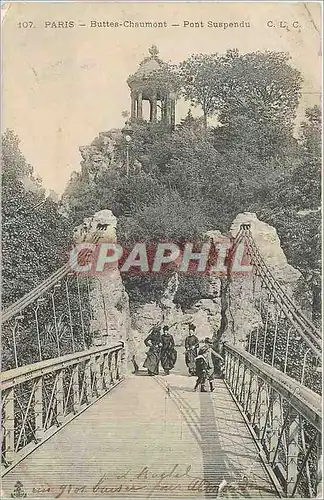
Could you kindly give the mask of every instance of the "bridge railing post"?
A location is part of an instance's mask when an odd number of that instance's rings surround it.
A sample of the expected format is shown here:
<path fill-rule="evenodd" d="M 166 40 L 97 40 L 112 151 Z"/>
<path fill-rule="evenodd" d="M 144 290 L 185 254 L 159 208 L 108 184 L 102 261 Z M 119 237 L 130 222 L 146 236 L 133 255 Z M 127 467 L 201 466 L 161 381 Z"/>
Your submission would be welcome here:
<path fill-rule="evenodd" d="M 235 384 L 234 393 L 237 398 L 239 391 L 240 393 L 239 389 L 241 385 L 243 375 L 243 371 L 244 367 L 242 363 L 238 359 L 237 366 L 237 367 L 235 375 Z"/>
<path fill-rule="evenodd" d="M 246 378 L 246 384 L 245 399 L 243 409 L 248 418 L 248 420 L 251 416 L 251 395 L 252 381 L 253 375 L 251 371 L 252 370 L 248 370 L 248 375 Z"/>
<path fill-rule="evenodd" d="M 37 441 L 41 441 L 43 437 L 44 432 L 43 425 L 43 382 L 42 377 L 38 377 L 35 381 L 34 401 L 35 427 L 35 434 Z"/>
<path fill-rule="evenodd" d="M 269 460 L 272 465 L 275 469 L 277 461 L 275 456 L 279 438 L 280 438 L 280 431 L 283 423 L 281 417 L 282 413 L 281 404 L 281 400 L 280 396 L 276 393 L 273 394 L 273 399 L 271 411 L 271 419 L 269 445 Z"/>
<path fill-rule="evenodd" d="M 290 408 L 290 412 L 288 429 L 287 450 L 287 463 L 286 492 L 288 497 L 293 495 L 294 488 L 298 475 L 298 459 L 300 451 L 298 441 L 299 443 L 299 419 L 297 413 L 294 409 Z"/>
<path fill-rule="evenodd" d="M 106 389 L 109 388 L 110 382 L 109 362 L 109 354 L 105 354 L 104 356 L 103 369 L 103 381 L 106 388 Z"/>
<path fill-rule="evenodd" d="M 78 364 L 72 367 L 72 388 L 73 406 L 73 410 L 76 415 L 80 410 L 80 403 L 79 374 L 79 366 Z"/>
<path fill-rule="evenodd" d="M 114 383 L 117 379 L 118 370 L 117 369 L 117 352 L 116 354 L 115 352 L 111 354 L 110 361 L 110 362 L 111 382 Z"/>
<path fill-rule="evenodd" d="M 229 351 L 225 351 L 225 356 L 224 371 L 225 379 L 228 379 L 229 372 L 229 368 L 230 356 L 228 352 Z"/>
<path fill-rule="evenodd" d="M 246 395 L 247 385 L 246 380 L 247 376 L 246 376 L 248 371 L 245 365 L 242 362 L 242 372 L 243 372 L 241 376 L 240 385 L 239 395 L 238 399 L 243 408 L 244 408 L 245 399 Z"/>
<path fill-rule="evenodd" d="M 94 361 L 93 370 L 95 378 L 96 390 L 99 397 L 103 392 L 103 381 L 102 370 L 101 368 L 103 364 L 104 360 L 102 355 L 94 357 Z"/>
<path fill-rule="evenodd" d="M 6 461 L 9 465 L 14 462 L 15 458 L 15 428 L 14 405 L 14 389 L 13 387 L 7 390 L 4 396 L 4 417 L 3 421 L 4 435 L 4 456 Z"/>
<path fill-rule="evenodd" d="M 120 375 L 122 378 L 126 377 L 127 371 L 127 366 L 128 352 L 127 347 L 124 342 L 124 345 L 121 351 L 120 352 Z"/>
<path fill-rule="evenodd" d="M 64 389 L 63 370 L 59 370 L 57 374 L 56 387 L 56 401 L 57 421 L 60 426 L 61 425 L 64 419 Z"/>
<path fill-rule="evenodd" d="M 235 376 L 236 365 L 236 361 L 234 357 L 235 356 L 230 356 L 230 363 L 229 380 L 230 386 L 233 388 Z"/>
<path fill-rule="evenodd" d="M 305 437 L 305 433 L 303 420 L 301 416 L 299 414 L 299 421 L 300 433 L 302 448 L 304 455 L 304 457 L 307 456 L 307 447 Z M 308 460 L 306 460 L 305 463 L 305 472 L 308 485 L 308 491 L 311 498 L 313 494 L 313 493 L 311 485 L 311 478 L 309 464 Z M 317 483 L 316 485 L 316 490 L 317 488 Z"/>
<path fill-rule="evenodd" d="M 259 386 L 257 376 L 253 373 L 251 373 L 251 393 L 250 406 L 250 410 L 251 414 L 250 419 L 252 427 L 254 428 L 254 426 L 257 414 L 258 399 L 259 391 Z"/>
<path fill-rule="evenodd" d="M 120 351 L 116 353 L 116 380 L 119 380 L 121 377 L 121 370 L 122 372 L 121 364 L 122 360 L 121 359 L 121 351 Z"/>
<path fill-rule="evenodd" d="M 267 428 L 269 417 L 269 413 L 271 409 L 270 399 L 267 386 L 264 382 L 261 382 L 260 396 L 260 400 L 258 416 L 258 438 L 263 445 L 263 441 L 267 439 Z"/>
<path fill-rule="evenodd" d="M 86 399 L 89 405 L 92 401 L 92 380 L 91 376 L 92 366 L 92 357 L 89 358 L 91 359 L 86 360 L 85 365 L 84 380 Z"/>

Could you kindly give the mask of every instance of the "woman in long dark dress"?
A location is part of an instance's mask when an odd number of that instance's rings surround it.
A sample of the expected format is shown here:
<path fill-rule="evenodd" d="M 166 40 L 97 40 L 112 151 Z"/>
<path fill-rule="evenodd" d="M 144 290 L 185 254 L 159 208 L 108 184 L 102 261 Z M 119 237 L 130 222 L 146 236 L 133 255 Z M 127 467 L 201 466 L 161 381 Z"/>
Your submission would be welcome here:
<path fill-rule="evenodd" d="M 198 355 L 199 341 L 195 334 L 196 326 L 193 324 L 189 324 L 189 334 L 185 340 L 185 361 L 189 371 L 189 375 L 196 375 L 196 364 L 195 359 Z"/>
<path fill-rule="evenodd" d="M 153 327 L 146 339 L 144 341 L 145 345 L 149 348 L 146 359 L 143 365 L 148 371 L 148 375 L 159 375 L 159 364 L 161 357 L 162 337 L 160 327 Z"/>
<path fill-rule="evenodd" d="M 175 344 L 173 336 L 169 332 L 169 328 L 166 324 L 163 328 L 163 333 L 161 339 L 162 339 L 161 356 L 161 364 L 163 368 L 166 376 L 174 366 L 176 362 L 177 358 L 177 352 L 175 349 Z"/>

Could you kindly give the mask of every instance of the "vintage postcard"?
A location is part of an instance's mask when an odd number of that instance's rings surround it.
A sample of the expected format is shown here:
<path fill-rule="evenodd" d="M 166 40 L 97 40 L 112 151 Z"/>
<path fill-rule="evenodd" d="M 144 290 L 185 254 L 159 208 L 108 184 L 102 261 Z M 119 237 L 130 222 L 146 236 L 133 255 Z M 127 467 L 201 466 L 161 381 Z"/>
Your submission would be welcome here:
<path fill-rule="evenodd" d="M 2 226 L 2 410 L 1 490 L 3 499 L 193 500 L 227 498 L 322 498 L 321 195 L 322 142 L 322 6 L 320 2 L 113 2 L 106 1 L 27 2 L 2 2 Z"/>

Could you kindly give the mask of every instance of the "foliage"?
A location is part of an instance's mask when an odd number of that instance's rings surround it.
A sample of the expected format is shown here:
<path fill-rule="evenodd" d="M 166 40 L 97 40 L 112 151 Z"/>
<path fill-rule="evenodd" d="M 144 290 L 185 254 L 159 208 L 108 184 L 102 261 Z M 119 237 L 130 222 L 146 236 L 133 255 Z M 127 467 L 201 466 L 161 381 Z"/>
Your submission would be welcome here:
<path fill-rule="evenodd" d="M 191 109 L 189 108 L 188 112 L 185 118 L 181 119 L 181 120 L 177 127 L 177 130 L 186 129 L 190 129 L 195 133 L 197 134 L 202 132 L 204 125 L 203 117 L 193 117 Z"/>
<path fill-rule="evenodd" d="M 19 141 L 12 131 L 6 131 L 2 138 L 2 241 L 3 305 L 7 306 L 29 291 L 53 272 L 66 261 L 69 242 L 70 222 L 60 214 L 60 207 L 50 197 L 46 197 L 45 192 L 40 183 L 34 176 L 32 167 L 28 165 L 19 148 Z"/>
<path fill-rule="evenodd" d="M 222 85 L 221 60 L 217 54 L 196 54 L 191 56 L 180 64 L 179 71 L 180 77 L 182 81 L 182 92 L 185 99 L 189 101 L 194 106 L 200 106 L 203 112 L 205 129 L 207 126 L 207 119 L 217 111 L 220 102 L 219 97 L 219 90 Z"/>
<path fill-rule="evenodd" d="M 281 127 L 291 127 L 296 114 L 296 110 L 299 102 L 302 79 L 299 71 L 289 64 L 290 58 L 289 54 L 269 51 L 261 52 L 254 52 L 240 55 L 237 50 L 227 52 L 222 58 L 222 64 L 224 76 L 222 82 L 221 97 L 222 103 L 220 115 L 220 122 L 225 123 L 231 122 L 233 116 L 243 116 L 254 120 L 259 123 L 266 123 L 270 122 Z"/>
<path fill-rule="evenodd" d="M 179 282 L 178 289 L 175 296 L 174 301 L 177 304 L 181 305 L 182 308 L 189 308 L 194 303 L 204 298 L 208 298 L 209 282 L 208 277 L 204 276 L 179 274 Z"/>
<path fill-rule="evenodd" d="M 285 53 L 266 51 L 241 54 L 236 49 L 227 51 L 225 55 L 213 54 L 194 54 L 181 63 L 179 73 L 182 80 L 183 97 L 195 106 L 200 106 L 203 112 L 206 129 L 207 127 L 207 118 L 215 114 L 223 125 L 229 125 L 240 117 L 253 122 L 257 126 L 262 126 L 270 122 L 279 128 L 292 126 L 299 100 L 302 80 L 299 72 L 289 65 L 290 56 Z"/>
<path fill-rule="evenodd" d="M 313 321 L 320 321 L 320 218 L 321 114 L 318 107 L 307 110 L 305 122 L 301 126 L 298 138 L 294 137 L 294 120 L 300 96 L 301 76 L 291 65 L 287 54 L 273 52 L 241 54 L 235 49 L 223 54 L 194 54 L 176 68 L 166 65 L 154 74 L 155 89 L 162 93 L 167 89 L 183 96 L 192 106 L 201 108 L 203 116 L 195 119 L 190 111 L 173 132 L 163 123 L 134 122 L 131 142 L 127 146 L 121 133 L 115 135 L 113 151 L 109 150 L 101 133 L 84 152 L 81 172 L 72 176 L 63 197 L 69 209 L 69 219 L 62 216 L 59 203 L 48 197 L 21 153 L 18 139 L 10 130 L 4 134 L 2 150 L 3 262 L 3 302 L 6 307 L 32 289 L 65 262 L 73 226 L 99 210 L 110 208 L 118 218 L 118 238 L 125 247 L 130 247 L 137 241 L 155 242 L 169 239 L 183 245 L 184 241 L 203 241 L 206 230 L 217 229 L 226 232 L 238 212 L 255 211 L 260 218 L 276 227 L 289 262 L 300 270 L 303 280 L 301 296 L 312 305 Z M 126 275 L 123 279 L 132 304 L 159 301 L 171 276 L 163 274 L 150 276 Z M 184 276 L 180 274 L 175 302 L 185 309 L 207 295 L 207 279 L 197 276 Z M 43 309 L 44 357 L 57 356 L 51 309 Z M 19 334 L 19 345 L 29 346 L 24 351 L 24 363 L 37 357 L 34 326 L 27 327 L 27 314 Z M 71 286 L 71 303 L 77 350 L 83 346 L 82 322 L 77 288 Z M 57 294 L 58 329 L 62 338 L 64 353 L 71 347 L 63 342 L 69 326 L 63 287 Z M 80 292 L 83 302 L 85 327 L 90 323 L 90 311 L 86 303 L 87 287 L 82 282 Z M 4 336 L 6 356 L 12 347 L 10 331 Z M 208 127 L 208 119 L 217 115 L 218 127 Z M 298 359 L 292 351 L 292 368 L 297 369 Z M 126 175 L 126 152 L 130 162 L 130 173 Z M 87 346 L 92 339 L 85 338 Z"/>
<path fill-rule="evenodd" d="M 51 197 L 47 197 L 39 179 L 35 178 L 32 167 L 28 165 L 20 150 L 18 137 L 11 131 L 6 131 L 2 138 L 2 301 L 4 309 L 29 292 L 67 262 L 71 242 L 72 222 L 61 214 L 61 207 Z M 56 332 L 60 339 L 60 354 L 71 353 L 70 317 L 67 310 L 66 288 L 62 285 L 60 289 L 56 287 L 42 296 L 43 300 L 38 304 L 39 332 L 42 348 L 42 359 L 58 356 Z M 35 309 L 37 305 L 36 301 L 22 311 L 15 335 L 18 361 L 20 365 L 39 361 L 39 351 L 36 333 L 37 331 Z M 79 285 L 80 295 L 83 302 L 83 317 L 81 321 L 77 287 L 70 283 L 70 305 L 74 331 L 75 350 L 83 349 L 83 333 L 81 336 L 81 323 L 85 328 L 85 339 L 89 344 L 88 333 L 89 313 L 86 298 L 85 284 L 81 280 Z M 3 326 L 2 342 L 3 364 L 4 369 L 15 368 L 12 332 L 13 323 L 6 322 Z M 55 292 L 55 305 L 57 322 L 55 323 L 50 292 Z"/>
<path fill-rule="evenodd" d="M 297 153 L 293 158 L 290 166 L 279 171 L 264 182 L 261 190 L 256 193 L 259 200 L 256 205 L 261 217 L 268 221 L 276 227 L 288 259 L 302 274 L 306 290 L 309 295 L 309 301 L 312 305 L 313 321 L 319 321 L 321 306 L 320 292 L 321 274 L 321 262 L 320 258 L 321 248 L 321 156 L 321 116 L 319 106 L 306 110 L 306 121 L 301 124 L 301 134 L 298 141 Z"/>

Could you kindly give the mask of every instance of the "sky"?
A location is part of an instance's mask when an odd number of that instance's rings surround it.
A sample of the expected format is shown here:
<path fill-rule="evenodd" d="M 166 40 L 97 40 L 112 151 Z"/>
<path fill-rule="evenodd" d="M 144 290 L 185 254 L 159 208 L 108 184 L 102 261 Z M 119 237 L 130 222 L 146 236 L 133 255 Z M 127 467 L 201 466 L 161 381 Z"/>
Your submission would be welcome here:
<path fill-rule="evenodd" d="M 9 4 L 4 18 L 2 35 L 3 55 L 2 130 L 12 128 L 21 140 L 21 151 L 43 181 L 44 188 L 61 194 L 72 172 L 80 168 L 79 146 L 88 145 L 100 132 L 124 126 L 122 112 L 130 109 L 129 89 L 126 80 L 135 71 L 153 43 L 158 46 L 162 60 L 178 63 L 194 53 L 223 53 L 230 48 L 238 48 L 242 53 L 268 50 L 290 52 L 292 64 L 302 72 L 304 83 L 299 116 L 301 120 L 306 107 L 320 103 L 321 81 L 321 3 L 220 3 L 148 3 L 98 2 L 40 3 L 14 3 Z M 166 21 L 167 28 L 90 28 L 90 22 L 95 21 Z M 242 21 L 250 22 L 251 28 L 207 28 L 207 21 L 221 22 Z M 75 28 L 44 27 L 46 23 L 56 23 L 74 20 Z M 177 108 L 177 121 L 188 111 L 188 103 L 180 102 Z M 184 21 L 203 22 L 203 27 L 183 27 Z M 32 27 L 20 28 L 25 21 L 32 23 Z"/>

